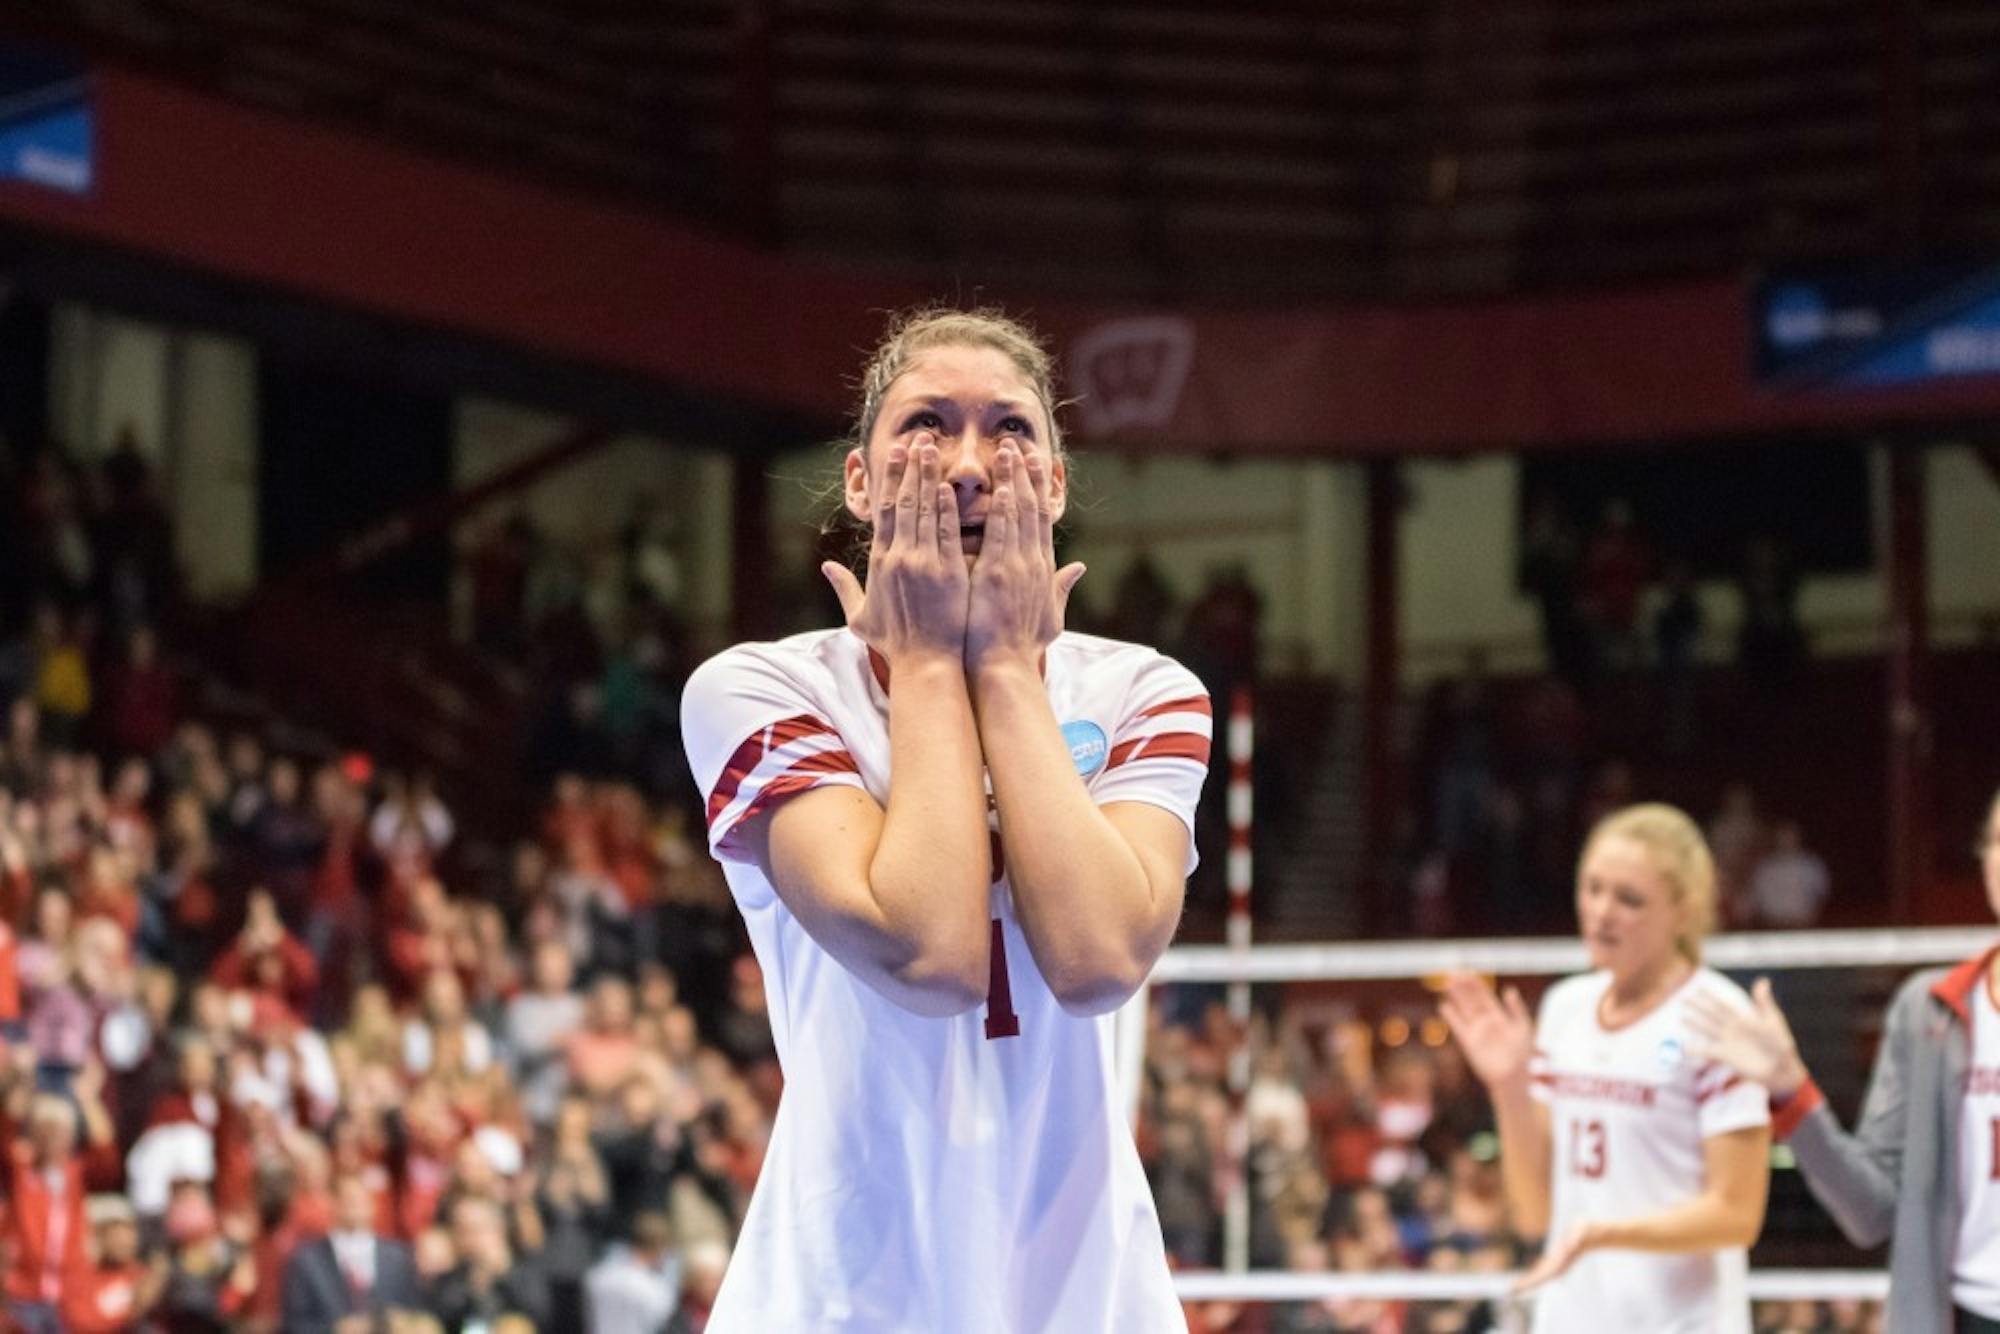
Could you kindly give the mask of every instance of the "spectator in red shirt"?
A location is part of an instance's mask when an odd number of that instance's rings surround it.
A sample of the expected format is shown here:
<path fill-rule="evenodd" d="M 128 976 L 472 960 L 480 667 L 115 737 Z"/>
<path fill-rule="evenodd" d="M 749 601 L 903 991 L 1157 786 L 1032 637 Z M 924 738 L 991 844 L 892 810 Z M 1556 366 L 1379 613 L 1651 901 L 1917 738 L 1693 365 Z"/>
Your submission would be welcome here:
<path fill-rule="evenodd" d="M 150 756 L 160 751 L 172 737 L 178 714 L 177 689 L 171 672 L 159 658 L 157 635 L 148 627 L 134 628 L 126 638 L 124 659 L 108 671 L 100 696 L 106 738 L 118 753 Z"/>
<path fill-rule="evenodd" d="M 71 1334 L 128 1334 L 139 1327 L 159 1295 L 160 1279 L 140 1258 L 140 1238 L 135 1210 L 121 1195 L 92 1195 L 85 1206 L 95 1234 L 96 1260 L 85 1281 L 66 1288 L 60 1303 L 61 1322 Z"/>
<path fill-rule="evenodd" d="M 105 1072 L 94 1060 L 85 1065 L 71 1082 L 74 1105 L 60 1094 L 35 1091 L 33 1050 L 17 1046 L 10 1051 L 0 1098 L 0 1144 L 5 1150 L 6 1202 L 0 1217 L 0 1242 L 9 1258 L 4 1283 L 9 1313 L 27 1334 L 62 1334 L 58 1305 L 65 1291 L 89 1284 L 92 1268 L 87 1248 L 86 1194 L 91 1189 L 117 1186 L 119 1166 L 113 1126 L 100 1098 Z M 78 1115 L 83 1120 L 84 1146 L 78 1151 Z"/>
<path fill-rule="evenodd" d="M 270 996 L 282 1002 L 293 1015 L 309 1015 L 319 980 L 318 964 L 311 951 L 282 924 L 272 893 L 259 886 L 248 895 L 244 926 L 234 941 L 214 963 L 210 976 L 216 984 L 230 990 L 247 989 Z"/>

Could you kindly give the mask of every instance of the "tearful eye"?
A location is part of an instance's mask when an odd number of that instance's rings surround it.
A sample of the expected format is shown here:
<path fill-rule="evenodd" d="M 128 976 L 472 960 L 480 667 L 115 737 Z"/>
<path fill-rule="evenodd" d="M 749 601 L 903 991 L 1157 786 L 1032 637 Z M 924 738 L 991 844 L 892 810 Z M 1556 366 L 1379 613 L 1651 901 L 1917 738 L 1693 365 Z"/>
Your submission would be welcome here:
<path fill-rule="evenodd" d="M 943 427 L 942 418 L 934 411 L 924 410 L 913 414 L 906 421 L 903 429 L 905 433 L 915 430 L 924 430 L 941 431 Z"/>
<path fill-rule="evenodd" d="M 1013 415 L 1002 420 L 999 424 L 1000 433 L 1004 435 L 1017 435 L 1032 438 L 1033 432 L 1032 425 L 1023 416 Z"/>

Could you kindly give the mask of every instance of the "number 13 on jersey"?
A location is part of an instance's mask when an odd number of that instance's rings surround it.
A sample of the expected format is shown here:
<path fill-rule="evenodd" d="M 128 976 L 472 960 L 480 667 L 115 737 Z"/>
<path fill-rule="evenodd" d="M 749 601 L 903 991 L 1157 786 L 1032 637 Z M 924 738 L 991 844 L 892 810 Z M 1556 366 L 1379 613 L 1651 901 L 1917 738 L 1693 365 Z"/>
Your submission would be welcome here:
<path fill-rule="evenodd" d="M 1607 1164 L 1607 1136 L 1603 1121 L 1573 1119 L 1570 1124 L 1570 1170 L 1573 1175 L 1591 1179 L 1598 1179 L 1604 1176 Z"/>

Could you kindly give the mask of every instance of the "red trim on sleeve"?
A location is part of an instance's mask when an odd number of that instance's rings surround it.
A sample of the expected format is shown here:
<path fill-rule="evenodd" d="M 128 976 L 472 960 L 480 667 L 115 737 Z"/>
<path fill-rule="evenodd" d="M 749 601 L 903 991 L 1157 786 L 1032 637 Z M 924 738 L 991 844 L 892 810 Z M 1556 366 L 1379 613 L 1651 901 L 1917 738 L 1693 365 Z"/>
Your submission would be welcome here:
<path fill-rule="evenodd" d="M 1773 1139 L 1780 1142 L 1788 1138 L 1811 1113 L 1824 1103 L 1824 1094 L 1809 1076 L 1807 1080 L 1789 1099 L 1780 1102 L 1774 1099 L 1771 1106 Z"/>
<path fill-rule="evenodd" d="M 1712 1098 L 1727 1092 L 1744 1082 L 1741 1076 L 1732 1074 L 1729 1078 L 1718 1084 L 1698 1092 L 1696 1098 L 1697 1105 L 1703 1105 Z"/>
<path fill-rule="evenodd" d="M 850 753 L 844 750 L 823 752 L 803 758 L 788 766 L 786 773 L 831 773 L 842 772 L 860 774 L 858 763 Z"/>
<path fill-rule="evenodd" d="M 726 845 L 733 832 L 747 821 L 773 808 L 787 799 L 823 785 L 823 779 L 817 774 L 789 772 L 763 785 L 756 796 L 717 841 L 719 846 Z"/>
<path fill-rule="evenodd" d="M 1136 717 L 1142 719 L 1180 712 L 1196 713 L 1208 717 L 1213 717 L 1212 705 L 1208 696 L 1200 695 L 1168 701 L 1150 707 L 1140 712 Z"/>
<path fill-rule="evenodd" d="M 706 821 L 712 826 L 735 798 L 742 783 L 772 750 L 789 742 L 816 735 L 838 735 L 831 727 L 810 715 L 798 715 L 759 729 L 748 736 L 736 749 L 726 763 L 708 802 Z"/>
<path fill-rule="evenodd" d="M 1105 766 L 1106 770 L 1140 759 L 1188 759 L 1207 765 L 1211 754 L 1211 739 L 1196 733 L 1175 732 L 1131 739 L 1120 743 L 1111 749 Z"/>

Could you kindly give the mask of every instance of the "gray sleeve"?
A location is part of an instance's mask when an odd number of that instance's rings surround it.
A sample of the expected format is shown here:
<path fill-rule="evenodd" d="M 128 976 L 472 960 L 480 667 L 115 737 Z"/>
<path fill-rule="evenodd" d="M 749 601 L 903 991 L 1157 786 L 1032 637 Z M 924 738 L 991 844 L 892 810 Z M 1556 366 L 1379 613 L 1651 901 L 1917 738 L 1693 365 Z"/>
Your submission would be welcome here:
<path fill-rule="evenodd" d="M 1859 1123 L 1852 1134 L 1844 1130 L 1830 1107 L 1822 1103 L 1801 1122 L 1788 1141 L 1811 1191 L 1854 1245 L 1871 1248 L 1887 1240 L 1893 1228 L 1907 1125 L 1906 1106 L 1910 1065 L 1914 1056 L 1933 972 L 1912 977 L 1899 991 L 1888 1012 L 1883 1040 L 1870 1080 Z"/>

